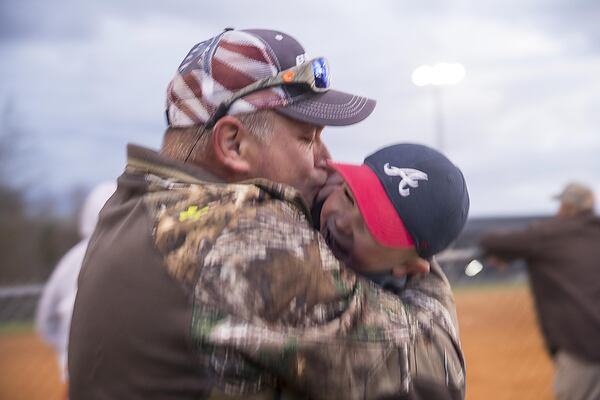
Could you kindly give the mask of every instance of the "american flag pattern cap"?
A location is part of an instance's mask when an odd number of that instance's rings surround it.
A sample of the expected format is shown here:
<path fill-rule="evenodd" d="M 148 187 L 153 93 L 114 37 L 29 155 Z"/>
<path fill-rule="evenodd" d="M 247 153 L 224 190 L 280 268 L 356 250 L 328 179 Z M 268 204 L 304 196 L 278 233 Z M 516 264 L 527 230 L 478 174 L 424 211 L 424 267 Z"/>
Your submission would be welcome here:
<path fill-rule="evenodd" d="M 292 37 L 282 32 L 269 30 L 227 30 L 216 36 L 197 44 L 192 48 L 179 67 L 167 90 L 166 112 L 169 125 L 173 127 L 184 127 L 205 123 L 216 110 L 220 103 L 228 99 L 236 91 L 258 80 L 275 75 L 279 72 L 299 64 L 308 60 L 302 46 Z M 374 100 L 333 90 L 318 94 L 306 89 L 290 86 L 280 86 L 261 90 L 250 94 L 234 102 L 227 113 L 231 115 L 251 112 L 263 109 L 273 109 L 295 119 L 319 125 L 348 125 L 361 121 L 371 113 L 375 105 Z"/>

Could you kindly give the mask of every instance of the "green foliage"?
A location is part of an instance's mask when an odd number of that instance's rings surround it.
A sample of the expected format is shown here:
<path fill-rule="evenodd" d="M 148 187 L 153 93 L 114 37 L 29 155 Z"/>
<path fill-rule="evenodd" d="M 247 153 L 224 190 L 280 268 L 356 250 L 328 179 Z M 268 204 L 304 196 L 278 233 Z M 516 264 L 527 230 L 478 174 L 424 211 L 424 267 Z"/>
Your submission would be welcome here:
<path fill-rule="evenodd" d="M 30 334 L 35 332 L 34 326 L 32 322 L 14 322 L 12 323 L 0 324 L 0 337 L 4 336 Z"/>
<path fill-rule="evenodd" d="M 0 185 L 0 286 L 38 282 L 42 282 L 46 280 L 57 262 L 63 254 L 79 240 L 76 226 L 72 217 L 60 217 L 50 213 L 33 213 L 27 212 L 27 205 L 23 195 L 19 190 Z"/>

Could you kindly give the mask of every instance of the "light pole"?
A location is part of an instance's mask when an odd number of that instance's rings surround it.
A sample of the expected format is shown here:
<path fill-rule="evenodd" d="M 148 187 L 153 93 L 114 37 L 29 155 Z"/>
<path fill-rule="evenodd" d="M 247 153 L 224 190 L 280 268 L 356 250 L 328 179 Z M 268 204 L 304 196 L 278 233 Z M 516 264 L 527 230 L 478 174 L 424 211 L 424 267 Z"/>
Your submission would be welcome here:
<path fill-rule="evenodd" d="M 433 105 L 434 109 L 435 139 L 437 149 L 443 152 L 445 145 L 444 140 L 443 103 L 441 87 L 447 85 L 454 85 L 459 83 L 465 76 L 466 72 L 462 64 L 456 63 L 440 63 L 433 66 L 423 65 L 415 69 L 412 74 L 412 81 L 417 86 L 426 86 L 430 85 L 432 88 Z"/>

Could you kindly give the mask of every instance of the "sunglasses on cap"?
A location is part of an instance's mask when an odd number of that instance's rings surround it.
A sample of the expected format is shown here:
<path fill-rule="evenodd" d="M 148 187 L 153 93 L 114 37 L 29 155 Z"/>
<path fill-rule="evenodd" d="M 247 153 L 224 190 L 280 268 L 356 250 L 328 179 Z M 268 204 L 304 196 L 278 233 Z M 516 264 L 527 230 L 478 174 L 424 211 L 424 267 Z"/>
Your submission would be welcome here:
<path fill-rule="evenodd" d="M 205 128 L 209 129 L 213 127 L 219 119 L 226 115 L 233 103 L 241 98 L 254 92 L 276 86 L 287 85 L 303 85 L 307 87 L 312 91 L 316 93 L 326 92 L 330 86 L 329 66 L 325 58 L 320 57 L 282 71 L 271 77 L 264 78 L 253 83 L 237 91 L 227 100 L 221 103 L 213 115 L 208 120 L 205 124 Z"/>

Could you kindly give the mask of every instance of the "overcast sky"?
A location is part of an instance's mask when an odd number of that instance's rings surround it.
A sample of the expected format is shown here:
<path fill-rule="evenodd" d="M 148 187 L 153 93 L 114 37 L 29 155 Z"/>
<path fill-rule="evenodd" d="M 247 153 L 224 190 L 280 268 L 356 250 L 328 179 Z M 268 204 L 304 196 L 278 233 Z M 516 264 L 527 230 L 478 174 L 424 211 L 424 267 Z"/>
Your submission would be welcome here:
<path fill-rule="evenodd" d="M 471 216 L 551 214 L 557 205 L 549 198 L 571 179 L 587 183 L 600 193 L 600 4 L 595 0 L 418 1 L 318 2 L 243 1 L 71 0 L 0 1 L 0 104 L 7 124 L 25 132 L 23 143 L 30 164 L 22 174 L 36 177 L 37 190 L 55 194 L 77 184 L 89 185 L 120 175 L 125 162 L 125 144 L 130 141 L 158 149 L 165 126 L 164 107 L 166 86 L 180 62 L 194 44 L 217 34 L 225 27 L 281 29 L 300 40 L 310 56 L 326 56 L 331 64 L 335 88 L 375 98 L 379 104 L 370 118 L 354 127 L 325 129 L 325 140 L 336 160 L 361 163 L 364 156 L 386 144 L 405 141 L 436 145 L 432 89 L 411 84 L 411 73 L 418 65 L 460 61 L 466 68 L 466 77 L 459 85 L 442 88 L 444 151 L 464 172 L 471 192 Z"/>

